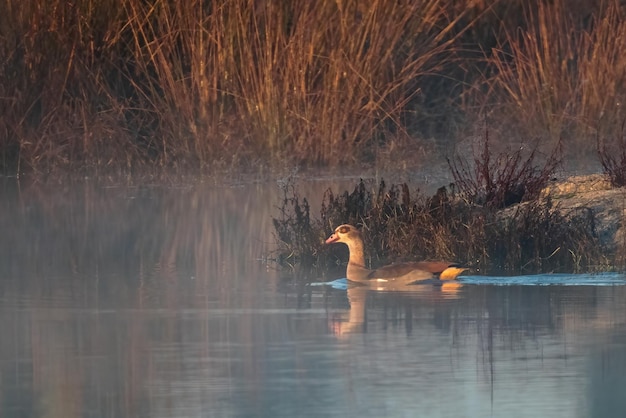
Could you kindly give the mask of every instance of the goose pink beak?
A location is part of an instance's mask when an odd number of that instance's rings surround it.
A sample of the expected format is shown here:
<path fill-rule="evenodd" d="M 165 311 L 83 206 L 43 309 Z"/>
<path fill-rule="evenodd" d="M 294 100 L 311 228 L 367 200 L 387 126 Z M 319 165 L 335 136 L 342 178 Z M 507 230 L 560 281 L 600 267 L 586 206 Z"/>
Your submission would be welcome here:
<path fill-rule="evenodd" d="M 325 242 L 325 244 L 328 244 L 336 242 L 340 239 L 339 238 L 336 234 L 333 233 Z"/>

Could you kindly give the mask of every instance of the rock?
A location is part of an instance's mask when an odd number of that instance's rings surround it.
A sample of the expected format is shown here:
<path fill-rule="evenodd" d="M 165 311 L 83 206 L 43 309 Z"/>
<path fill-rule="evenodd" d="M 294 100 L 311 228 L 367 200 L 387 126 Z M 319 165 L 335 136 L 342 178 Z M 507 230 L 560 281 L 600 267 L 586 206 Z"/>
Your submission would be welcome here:
<path fill-rule="evenodd" d="M 624 252 L 626 248 L 626 188 L 612 188 L 606 176 L 597 174 L 585 176 L 575 176 L 561 181 L 557 181 L 542 190 L 541 197 L 545 198 L 550 197 L 562 212 L 584 209 L 591 210 L 596 220 L 596 230 L 601 244 L 620 257 L 624 257 Z"/>
<path fill-rule="evenodd" d="M 596 191 L 605 191 L 613 189 L 606 176 L 599 174 L 593 174 L 591 175 L 570 177 L 564 180 L 553 182 L 542 190 L 540 196 L 545 197 L 549 196 L 554 199 L 563 199 L 585 193 Z"/>

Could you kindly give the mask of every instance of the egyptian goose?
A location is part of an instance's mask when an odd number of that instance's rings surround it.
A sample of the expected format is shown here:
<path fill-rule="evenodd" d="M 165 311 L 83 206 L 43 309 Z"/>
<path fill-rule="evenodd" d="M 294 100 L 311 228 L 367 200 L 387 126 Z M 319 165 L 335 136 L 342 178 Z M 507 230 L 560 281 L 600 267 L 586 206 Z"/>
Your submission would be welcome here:
<path fill-rule="evenodd" d="M 366 267 L 363 249 L 363 241 L 360 231 L 352 225 L 345 224 L 337 227 L 334 232 L 325 242 L 326 244 L 337 243 L 345 243 L 349 249 L 349 258 L 346 275 L 349 281 L 380 287 L 401 286 L 434 279 L 443 280 L 453 280 L 462 272 L 467 270 L 456 263 L 441 261 L 427 261 L 402 263 L 394 264 L 371 270 Z"/>

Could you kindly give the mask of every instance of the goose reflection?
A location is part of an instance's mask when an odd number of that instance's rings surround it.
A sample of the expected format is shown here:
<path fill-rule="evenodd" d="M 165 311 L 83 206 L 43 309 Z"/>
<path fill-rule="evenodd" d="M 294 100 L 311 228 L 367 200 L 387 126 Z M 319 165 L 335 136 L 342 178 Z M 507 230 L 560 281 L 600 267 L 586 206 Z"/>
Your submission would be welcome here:
<path fill-rule="evenodd" d="M 330 328 L 335 335 L 339 337 L 357 333 L 366 333 L 368 324 L 367 316 L 368 308 L 367 303 L 368 295 L 372 292 L 382 296 L 396 308 L 404 300 L 403 306 L 407 307 L 404 318 L 407 327 L 411 328 L 411 305 L 416 301 L 434 303 L 443 299 L 455 299 L 463 285 L 457 281 L 445 282 L 438 286 L 426 285 L 407 285 L 402 288 L 394 288 L 393 291 L 377 292 L 369 286 L 352 285 L 347 288 L 347 297 L 349 305 L 348 310 L 330 318 Z"/>

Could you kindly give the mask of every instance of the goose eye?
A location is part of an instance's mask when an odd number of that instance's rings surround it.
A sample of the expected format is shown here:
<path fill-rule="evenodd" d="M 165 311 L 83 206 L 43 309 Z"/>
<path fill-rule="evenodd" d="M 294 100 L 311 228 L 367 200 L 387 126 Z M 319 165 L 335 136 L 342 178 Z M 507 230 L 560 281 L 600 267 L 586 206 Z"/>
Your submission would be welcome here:
<path fill-rule="evenodd" d="M 350 230 L 350 228 L 346 226 L 344 226 L 339 228 L 339 233 L 340 233 L 344 234 L 349 232 Z"/>

